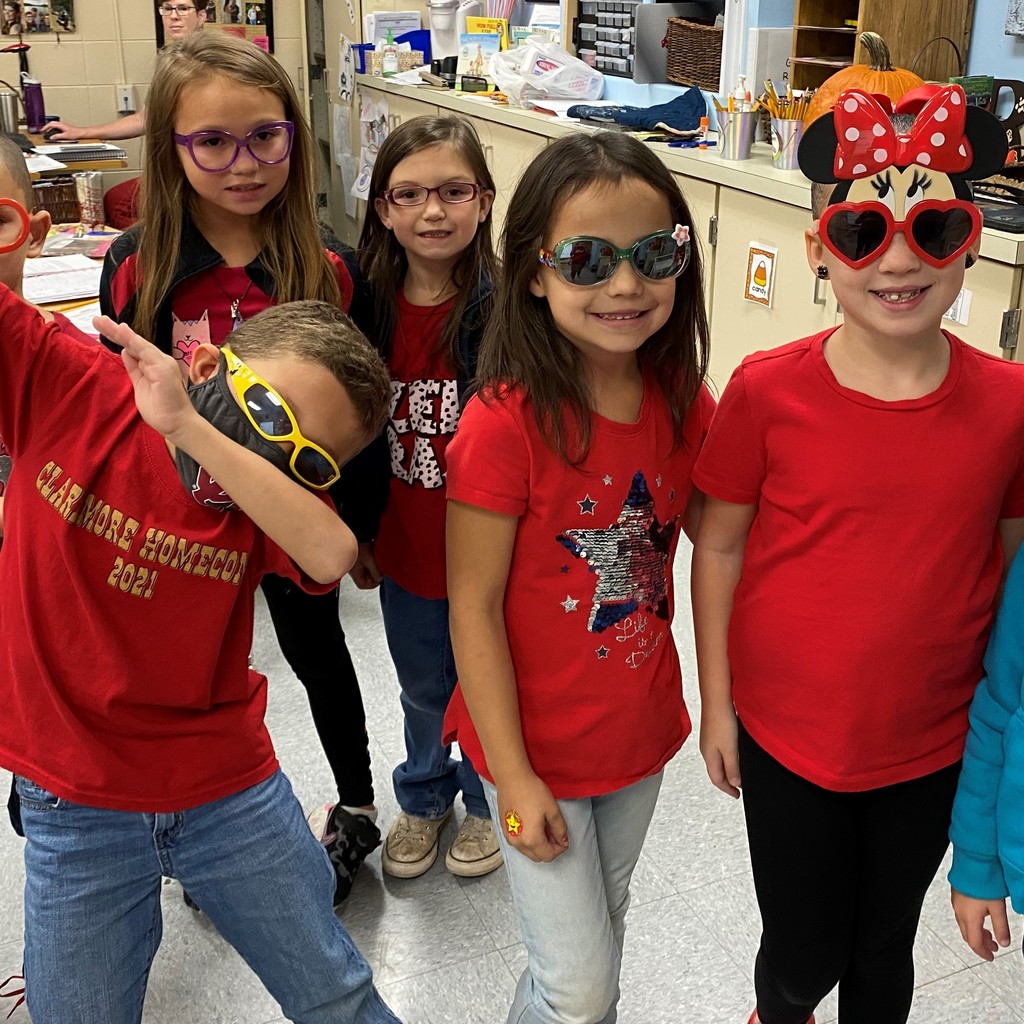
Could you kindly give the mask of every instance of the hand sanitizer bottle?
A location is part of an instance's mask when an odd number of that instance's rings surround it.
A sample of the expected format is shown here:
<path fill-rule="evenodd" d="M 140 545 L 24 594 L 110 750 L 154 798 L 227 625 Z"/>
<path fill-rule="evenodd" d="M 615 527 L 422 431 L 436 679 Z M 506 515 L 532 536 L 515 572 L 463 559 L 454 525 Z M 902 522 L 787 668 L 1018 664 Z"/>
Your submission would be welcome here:
<path fill-rule="evenodd" d="M 386 44 L 383 51 L 382 64 L 382 77 L 392 77 L 398 73 L 399 69 L 399 62 L 397 46 L 394 44 L 393 31 L 390 27 L 387 32 L 387 37 Z"/>

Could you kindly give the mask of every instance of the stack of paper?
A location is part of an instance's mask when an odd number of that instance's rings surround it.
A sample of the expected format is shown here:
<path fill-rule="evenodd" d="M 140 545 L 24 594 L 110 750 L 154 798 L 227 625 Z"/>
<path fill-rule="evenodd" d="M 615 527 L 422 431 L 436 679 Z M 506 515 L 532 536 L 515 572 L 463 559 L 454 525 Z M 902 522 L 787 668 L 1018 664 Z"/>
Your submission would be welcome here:
<path fill-rule="evenodd" d="M 23 288 L 25 299 L 35 305 L 98 297 L 102 263 L 80 255 L 69 256 L 47 257 L 26 261 Z"/>

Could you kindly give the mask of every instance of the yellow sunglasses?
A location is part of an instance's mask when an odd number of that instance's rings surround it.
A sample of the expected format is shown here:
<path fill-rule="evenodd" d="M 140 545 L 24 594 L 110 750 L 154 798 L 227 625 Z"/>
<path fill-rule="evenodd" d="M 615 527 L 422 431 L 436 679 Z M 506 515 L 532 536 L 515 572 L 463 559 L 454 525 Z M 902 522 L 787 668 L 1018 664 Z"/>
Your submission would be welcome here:
<path fill-rule="evenodd" d="M 283 398 L 274 388 L 256 373 L 226 346 L 222 346 L 221 351 L 226 357 L 228 371 L 235 382 L 236 390 L 241 400 L 241 407 L 254 428 L 263 438 L 275 442 L 294 442 L 289 464 L 292 474 L 305 485 L 318 490 L 326 490 L 341 476 L 338 464 L 326 450 L 308 439 L 301 433 L 296 418 Z"/>

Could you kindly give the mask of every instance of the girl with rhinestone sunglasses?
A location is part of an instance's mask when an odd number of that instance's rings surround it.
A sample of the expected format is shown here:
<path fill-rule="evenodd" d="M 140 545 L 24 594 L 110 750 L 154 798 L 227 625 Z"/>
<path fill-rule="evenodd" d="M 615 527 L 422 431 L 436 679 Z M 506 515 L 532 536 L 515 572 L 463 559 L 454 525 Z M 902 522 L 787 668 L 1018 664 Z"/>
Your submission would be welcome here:
<path fill-rule="evenodd" d="M 967 105 L 958 85 L 909 92 L 891 111 L 859 89 L 840 94 L 833 111 L 811 124 L 799 147 L 800 166 L 815 184 L 807 250 L 811 271 L 830 282 L 845 315 L 842 325 L 742 361 L 725 390 L 693 478 L 708 496 L 693 561 L 692 586 L 702 707 L 701 748 L 712 784 L 734 798 L 742 795 L 762 935 L 754 967 L 755 1008 L 750 1024 L 804 1024 L 837 984 L 839 1024 L 906 1024 L 914 989 L 913 947 L 925 895 L 945 852 L 972 694 L 980 676 L 984 644 L 1003 572 L 1024 534 L 1024 374 L 1019 366 L 979 352 L 940 327 L 980 249 L 980 221 L 967 180 L 997 172 L 1006 156 L 1006 139 L 992 115 Z"/>
<path fill-rule="evenodd" d="M 428 871 L 438 855 L 440 833 L 460 793 L 467 812 L 444 859 L 448 870 L 461 877 L 483 876 L 499 867 L 502 859 L 477 772 L 466 752 L 456 761 L 442 740 L 442 720 L 456 681 L 447 627 L 449 612 L 445 579 L 446 448 L 454 435 L 464 398 L 474 373 L 481 335 L 491 313 L 495 261 L 491 240 L 491 211 L 496 189 L 475 129 L 457 117 L 417 117 L 400 125 L 383 143 L 375 161 L 360 246 L 361 263 L 373 293 L 378 319 L 374 336 L 391 370 L 394 403 L 376 471 L 361 487 L 365 506 L 376 491 L 383 499 L 354 578 L 364 588 L 379 586 L 386 636 L 402 692 L 407 757 L 392 773 L 399 813 L 383 842 L 382 870 L 397 878 L 414 878 Z"/>
<path fill-rule="evenodd" d="M 131 326 L 177 360 L 184 377 L 190 376 L 192 355 L 202 343 L 224 344 L 242 322 L 271 305 L 298 299 L 319 299 L 346 311 L 366 330 L 356 256 L 320 226 L 315 207 L 314 144 L 291 83 L 278 62 L 251 44 L 222 34 L 198 32 L 163 49 L 148 98 L 141 222 L 118 239 L 105 260 L 100 297 L 102 312 Z M 278 576 L 266 576 L 262 587 L 283 654 L 307 691 L 313 720 L 339 793 L 316 824 L 338 874 L 336 902 L 346 898 L 358 867 L 379 843 L 365 717 L 357 679 L 338 616 L 338 591 L 312 597 Z M 341 481 L 328 492 L 339 502 Z"/>
<path fill-rule="evenodd" d="M 452 638 L 459 681 L 446 724 L 478 768 L 501 842 L 528 958 L 507 1019 L 518 1024 L 615 1020 L 630 881 L 653 814 L 665 767 L 690 731 L 672 628 L 672 563 L 681 530 L 693 535 L 703 499 L 690 485 L 690 473 L 711 418 L 714 403 L 704 384 L 708 344 L 701 261 L 688 206 L 668 170 L 641 142 L 611 132 L 568 136 L 547 147 L 525 172 L 511 201 L 503 238 L 504 273 L 480 355 L 477 394 L 468 404 L 449 453 L 448 568 Z"/>

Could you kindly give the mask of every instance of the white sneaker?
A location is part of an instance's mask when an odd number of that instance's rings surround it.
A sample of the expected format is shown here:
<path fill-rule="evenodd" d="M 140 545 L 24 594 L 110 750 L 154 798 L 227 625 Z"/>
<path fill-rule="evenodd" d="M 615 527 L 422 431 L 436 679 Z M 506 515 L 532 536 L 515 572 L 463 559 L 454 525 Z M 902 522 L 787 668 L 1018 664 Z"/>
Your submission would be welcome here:
<path fill-rule="evenodd" d="M 450 807 L 440 819 L 431 820 L 417 817 L 401 812 L 389 829 L 382 852 L 382 869 L 392 877 L 407 878 L 418 877 L 430 869 L 437 857 L 439 833 L 451 814 Z"/>
<path fill-rule="evenodd" d="M 462 877 L 480 877 L 497 869 L 504 862 L 497 836 L 494 831 L 490 818 L 483 818 L 467 814 L 449 851 L 446 856 L 445 865 L 452 874 Z"/>

